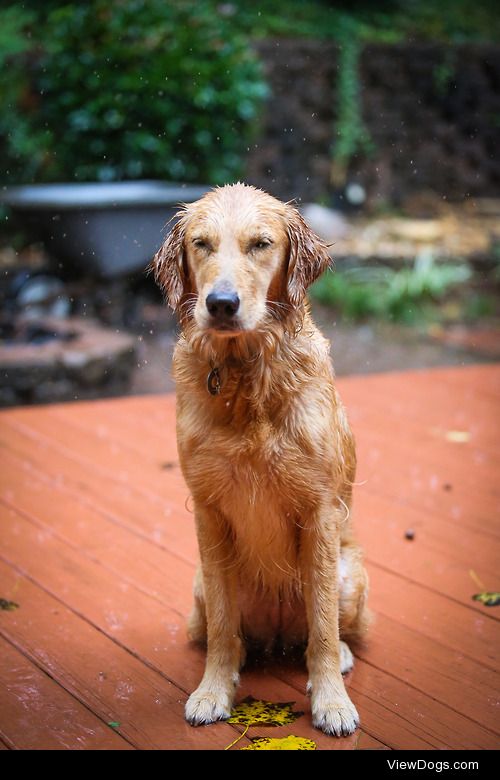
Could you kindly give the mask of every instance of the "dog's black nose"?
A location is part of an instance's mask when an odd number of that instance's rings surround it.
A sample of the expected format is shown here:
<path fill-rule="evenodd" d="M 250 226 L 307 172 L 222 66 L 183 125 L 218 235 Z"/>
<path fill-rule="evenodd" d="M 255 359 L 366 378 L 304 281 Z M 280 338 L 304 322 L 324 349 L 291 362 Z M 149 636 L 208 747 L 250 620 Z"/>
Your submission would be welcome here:
<path fill-rule="evenodd" d="M 232 319 L 238 310 L 240 304 L 240 300 L 238 296 L 235 292 L 211 292 L 206 299 L 206 305 L 209 312 L 214 318 L 221 320 L 228 320 Z"/>

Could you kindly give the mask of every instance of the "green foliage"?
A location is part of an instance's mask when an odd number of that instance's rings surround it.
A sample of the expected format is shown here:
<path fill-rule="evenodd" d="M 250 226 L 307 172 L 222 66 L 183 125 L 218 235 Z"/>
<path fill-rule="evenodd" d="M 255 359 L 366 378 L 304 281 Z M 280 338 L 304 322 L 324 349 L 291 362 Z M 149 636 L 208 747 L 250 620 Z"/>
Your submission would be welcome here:
<path fill-rule="evenodd" d="M 34 22 L 34 14 L 22 7 L 12 6 L 2 10 L 2 23 L 0 26 L 0 67 L 4 67 L 8 64 L 9 58 L 15 55 L 24 54 L 30 47 L 30 42 L 25 33 L 25 29 Z"/>
<path fill-rule="evenodd" d="M 220 183 L 240 175 L 242 154 L 248 144 L 266 88 L 258 62 L 244 35 L 236 31 L 230 18 L 222 13 L 214 0 L 90 0 L 86 3 L 57 1 L 42 3 L 11 3 L 0 11 L 0 65 L 0 149 L 6 161 L 6 178 L 11 181 L 102 180 L 153 178 Z"/>
<path fill-rule="evenodd" d="M 434 69 L 433 77 L 435 86 L 438 94 L 445 95 L 448 91 L 455 75 L 457 67 L 457 52 L 452 47 L 446 51 L 442 60 Z"/>
<path fill-rule="evenodd" d="M 494 317 L 498 314 L 498 298 L 495 294 L 474 292 L 467 296 L 463 312 L 463 318 L 468 322 L 474 322 L 482 319 Z"/>
<path fill-rule="evenodd" d="M 233 8 L 240 26 L 254 36 L 307 36 L 341 41 L 346 33 L 346 22 L 357 28 L 357 33 L 365 41 L 393 42 L 408 39 L 429 39 L 449 42 L 476 41 L 480 40 L 493 41 L 500 39 L 500 17 L 497 0 L 400 0 L 338 0 L 334 3 L 329 0 L 287 0 L 287 4 L 279 4 L 272 0 L 234 0 L 226 5 Z"/>
<path fill-rule="evenodd" d="M 328 0 L 288 0 L 286 4 L 277 4 L 272 0 L 238 0 L 231 5 L 238 8 L 239 23 L 254 36 L 307 36 L 335 41 L 339 48 L 337 91 L 335 110 L 334 141 L 332 148 L 332 182 L 339 187 L 345 183 L 350 161 L 358 154 L 370 154 L 375 147 L 362 118 L 361 84 L 359 77 L 359 58 L 364 43 L 393 43 L 408 39 L 431 39 L 449 43 L 467 40 L 498 40 L 500 36 L 500 16 L 496 0 L 442 0 L 438 3 L 433 0 L 380 0 L 376 3 L 365 0 L 328 2 Z M 454 73 L 454 62 L 446 60 L 435 73 L 436 87 L 441 92 L 445 91 Z"/>
<path fill-rule="evenodd" d="M 290 0 L 284 5 L 271 0 L 232 0 L 85 0 L 3 0 L 0 9 L 0 148 L 4 181 L 106 180 L 150 177 L 216 183 L 237 177 L 267 90 L 259 64 L 247 40 L 267 36 L 308 36 L 336 41 L 340 51 L 336 135 L 331 155 L 341 178 L 354 154 L 370 152 L 370 141 L 362 121 L 358 67 L 360 47 L 365 43 L 399 41 L 408 38 L 431 38 L 449 42 L 500 38 L 500 15 L 493 0 L 393 0 L 342 2 Z M 449 62 L 436 71 L 436 87 L 444 89 L 450 76 Z"/>
<path fill-rule="evenodd" d="M 403 322 L 413 322 L 418 320 L 426 305 L 440 301 L 452 290 L 469 279 L 471 274 L 468 264 L 446 263 L 437 264 L 431 253 L 421 253 L 415 260 L 413 267 L 396 270 L 390 268 L 372 267 L 359 267 L 346 271 L 325 274 L 311 289 L 311 295 L 324 304 L 335 306 L 348 318 L 357 319 L 372 316 Z"/>
<path fill-rule="evenodd" d="M 339 51 L 339 62 L 337 84 L 337 97 L 335 131 L 336 137 L 333 147 L 333 163 L 332 178 L 334 183 L 343 184 L 347 168 L 351 159 L 358 153 L 368 153 L 374 148 L 371 139 L 362 117 L 361 85 L 359 75 L 359 62 L 361 50 L 361 41 L 352 25 L 348 24 Z"/>
<path fill-rule="evenodd" d="M 29 162 L 32 155 L 36 154 L 37 146 L 41 139 L 38 130 L 30 132 L 30 128 L 23 115 L 23 105 L 28 103 L 30 76 L 28 64 L 30 51 L 32 44 L 28 31 L 35 22 L 35 14 L 23 7 L 14 5 L 0 10 L 0 149 L 5 177 L 9 180 L 11 172 L 17 169 L 17 157 L 24 157 Z M 14 61 L 23 64 L 17 69 L 12 67 Z M 13 148 L 15 154 L 10 153 Z"/>

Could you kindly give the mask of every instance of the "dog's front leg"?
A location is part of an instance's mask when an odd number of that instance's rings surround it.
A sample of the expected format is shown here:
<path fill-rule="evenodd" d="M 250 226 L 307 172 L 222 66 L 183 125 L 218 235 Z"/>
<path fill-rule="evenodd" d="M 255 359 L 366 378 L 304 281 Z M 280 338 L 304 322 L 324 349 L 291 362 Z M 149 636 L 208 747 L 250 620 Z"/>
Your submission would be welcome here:
<path fill-rule="evenodd" d="M 187 701 L 185 712 L 187 720 L 194 725 L 205 724 L 229 717 L 239 676 L 241 652 L 241 639 L 239 634 L 240 620 L 236 579 L 232 549 L 228 537 L 228 530 L 224 521 L 213 510 L 195 507 L 195 515 L 202 570 L 207 622 L 207 655 L 205 671 L 200 685 Z"/>
<path fill-rule="evenodd" d="M 326 733 L 339 736 L 353 733 L 359 722 L 358 714 L 346 691 L 340 668 L 339 607 L 338 567 L 340 554 L 339 525 L 342 519 L 331 505 L 317 511 L 301 534 L 301 568 L 309 631 L 307 658 L 309 677 L 308 689 L 311 693 L 311 703 L 313 724 Z"/>

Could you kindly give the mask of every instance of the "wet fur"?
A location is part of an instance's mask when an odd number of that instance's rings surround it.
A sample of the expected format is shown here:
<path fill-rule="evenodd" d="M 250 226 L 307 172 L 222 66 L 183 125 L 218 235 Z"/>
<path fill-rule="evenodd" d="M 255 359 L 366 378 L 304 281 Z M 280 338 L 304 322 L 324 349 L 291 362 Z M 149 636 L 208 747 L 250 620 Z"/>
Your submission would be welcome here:
<path fill-rule="evenodd" d="M 308 643 L 307 653 L 314 724 L 326 732 L 339 735 L 353 732 L 359 720 L 340 675 L 352 667 L 352 655 L 346 641 L 357 641 L 365 631 L 367 581 L 360 550 L 351 533 L 350 505 L 356 465 L 354 441 L 334 381 L 328 343 L 313 323 L 305 296 L 306 289 L 330 263 L 327 247 L 313 234 L 295 208 L 253 188 L 238 184 L 214 190 L 196 203 L 186 207 L 154 261 L 156 276 L 173 308 L 178 310 L 183 331 L 173 358 L 177 395 L 177 435 L 181 467 L 194 500 L 201 566 L 195 578 L 193 610 L 188 624 L 191 639 L 208 642 L 207 664 L 203 680 L 186 705 L 186 718 L 196 725 L 229 716 L 246 639 L 256 640 L 267 647 Z M 231 283 L 241 297 L 240 330 L 233 338 L 210 328 L 204 301 L 209 290 L 222 279 Z M 220 369 L 221 395 L 213 396 L 207 392 L 207 376 L 213 365 Z M 273 242 L 264 250 L 251 249 L 261 232 Z M 199 235 L 205 238 L 210 250 L 199 251 Z"/>

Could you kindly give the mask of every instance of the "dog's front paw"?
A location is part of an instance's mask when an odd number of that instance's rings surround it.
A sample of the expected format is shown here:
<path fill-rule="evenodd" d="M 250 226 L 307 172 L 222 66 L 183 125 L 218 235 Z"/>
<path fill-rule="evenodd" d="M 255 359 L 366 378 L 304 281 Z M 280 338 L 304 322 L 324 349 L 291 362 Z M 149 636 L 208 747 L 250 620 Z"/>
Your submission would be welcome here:
<path fill-rule="evenodd" d="M 233 696 L 223 689 L 216 689 L 203 686 L 200 686 L 189 698 L 186 704 L 185 711 L 186 720 L 194 726 L 212 723 L 218 720 L 226 720 L 230 715 L 232 706 Z"/>
<path fill-rule="evenodd" d="M 327 734 L 338 736 L 347 736 L 353 733 L 359 725 L 359 717 L 356 709 L 348 697 L 343 697 L 339 699 L 334 699 L 313 696 L 312 705 L 312 715 L 313 725 Z"/>

